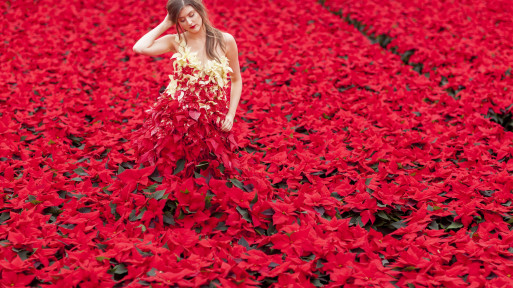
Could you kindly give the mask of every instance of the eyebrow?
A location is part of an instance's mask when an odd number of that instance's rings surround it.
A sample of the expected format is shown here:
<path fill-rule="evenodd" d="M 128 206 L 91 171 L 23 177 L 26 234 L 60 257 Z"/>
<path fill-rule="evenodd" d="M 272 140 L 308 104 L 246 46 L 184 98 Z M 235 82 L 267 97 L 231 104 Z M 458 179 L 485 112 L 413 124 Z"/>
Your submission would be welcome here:
<path fill-rule="evenodd" d="M 190 14 L 195 11 L 191 10 L 189 13 L 186 14 L 188 15 Z M 177 19 L 182 19 L 186 17 L 180 17 Z"/>

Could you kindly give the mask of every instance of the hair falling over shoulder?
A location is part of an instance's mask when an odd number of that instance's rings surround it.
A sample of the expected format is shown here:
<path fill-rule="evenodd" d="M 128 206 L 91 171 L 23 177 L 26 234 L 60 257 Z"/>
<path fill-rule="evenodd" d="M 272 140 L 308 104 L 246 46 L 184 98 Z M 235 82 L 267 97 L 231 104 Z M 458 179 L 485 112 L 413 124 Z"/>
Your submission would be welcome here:
<path fill-rule="evenodd" d="M 189 5 L 196 10 L 202 19 L 206 32 L 206 53 L 209 58 L 214 60 L 220 61 L 218 53 L 216 48 L 220 47 L 223 52 L 226 52 L 226 47 L 224 39 L 222 32 L 213 26 L 209 19 L 207 10 L 202 1 L 200 0 L 168 0 L 166 7 L 168 13 L 171 20 L 175 23 L 177 33 L 180 38 L 185 31 L 182 29 L 178 23 L 178 19 L 180 12 L 185 6 Z"/>

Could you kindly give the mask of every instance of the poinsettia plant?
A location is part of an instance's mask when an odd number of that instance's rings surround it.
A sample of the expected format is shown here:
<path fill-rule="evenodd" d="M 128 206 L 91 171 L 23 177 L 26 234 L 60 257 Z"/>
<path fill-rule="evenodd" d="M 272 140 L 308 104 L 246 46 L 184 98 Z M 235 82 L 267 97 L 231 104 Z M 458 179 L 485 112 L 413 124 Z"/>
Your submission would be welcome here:
<path fill-rule="evenodd" d="M 132 43 L 161 20 L 164 5 L 158 1 L 124 3 L 95 1 L 49 2 L 8 1 L 2 4 L 3 43 L 1 52 L 0 141 L 0 278 L 1 287 L 139 287 L 143 286 L 266 287 L 509 287 L 513 273 L 512 212 L 513 135 L 508 126 L 511 110 L 511 44 L 511 5 L 506 1 L 355 1 L 333 0 L 304 2 L 296 1 L 206 1 L 213 24 L 236 37 L 244 87 L 234 127 L 240 174 L 230 178 L 212 177 L 208 168 L 224 169 L 215 159 L 195 164 L 193 177 L 182 177 L 187 164 L 179 158 L 166 170 L 136 162 L 133 134 L 144 124 L 145 112 L 167 88 L 172 66 L 171 54 L 154 57 L 135 56 Z"/>

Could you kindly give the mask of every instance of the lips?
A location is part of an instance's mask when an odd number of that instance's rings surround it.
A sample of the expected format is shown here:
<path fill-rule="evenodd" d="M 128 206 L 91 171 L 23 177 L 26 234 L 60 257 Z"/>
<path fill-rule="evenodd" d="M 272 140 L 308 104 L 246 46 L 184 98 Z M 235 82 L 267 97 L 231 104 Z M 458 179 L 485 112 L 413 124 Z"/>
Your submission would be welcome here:
<path fill-rule="evenodd" d="M 190 29 L 194 29 L 196 26 L 195 24 L 194 26 L 190 26 Z"/>

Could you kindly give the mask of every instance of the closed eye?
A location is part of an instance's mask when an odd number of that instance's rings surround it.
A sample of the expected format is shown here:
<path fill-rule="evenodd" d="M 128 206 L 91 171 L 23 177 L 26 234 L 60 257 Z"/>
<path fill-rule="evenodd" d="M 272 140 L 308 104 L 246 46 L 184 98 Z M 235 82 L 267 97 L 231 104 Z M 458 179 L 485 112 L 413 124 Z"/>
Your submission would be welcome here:
<path fill-rule="evenodd" d="M 192 12 L 187 16 L 192 17 L 194 16 L 194 12 Z M 185 18 L 181 18 L 179 21 L 183 23 L 184 21 L 185 23 Z"/>

